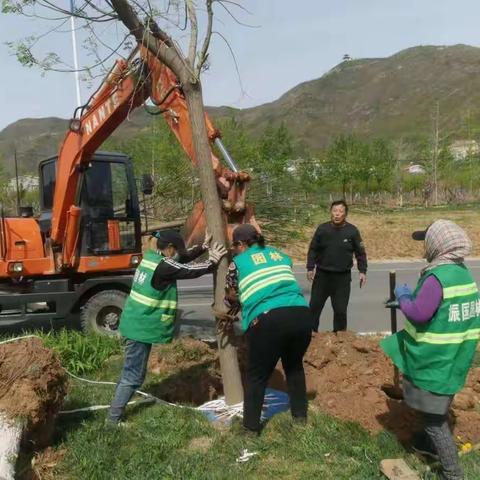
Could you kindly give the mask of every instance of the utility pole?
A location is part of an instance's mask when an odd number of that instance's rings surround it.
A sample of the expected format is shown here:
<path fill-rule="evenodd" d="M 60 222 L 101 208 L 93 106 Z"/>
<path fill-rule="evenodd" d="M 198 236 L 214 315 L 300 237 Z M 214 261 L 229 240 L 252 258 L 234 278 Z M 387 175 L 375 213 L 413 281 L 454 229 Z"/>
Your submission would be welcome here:
<path fill-rule="evenodd" d="M 72 15 L 70 17 L 71 32 L 73 53 L 74 69 L 76 88 L 77 107 L 81 106 L 80 84 L 79 81 L 79 72 L 77 52 L 76 38 L 75 29 L 74 11 L 75 7 L 74 4 L 74 0 L 70 0 L 70 10 Z"/>
<path fill-rule="evenodd" d="M 437 205 L 438 203 L 438 167 L 439 145 L 439 103 L 437 100 L 436 105 L 434 121 L 434 140 L 432 161 L 433 173 L 434 200 L 434 204 Z"/>
<path fill-rule="evenodd" d="M 19 180 L 18 171 L 17 152 L 15 147 L 14 154 L 15 173 L 16 183 L 16 198 L 17 216 L 20 216 L 20 193 Z"/>

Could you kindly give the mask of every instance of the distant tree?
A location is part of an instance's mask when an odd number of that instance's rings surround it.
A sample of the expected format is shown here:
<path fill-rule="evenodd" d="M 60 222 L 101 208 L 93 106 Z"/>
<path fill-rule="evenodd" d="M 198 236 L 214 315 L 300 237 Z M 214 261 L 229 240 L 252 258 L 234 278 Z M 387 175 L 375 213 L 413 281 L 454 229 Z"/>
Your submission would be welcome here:
<path fill-rule="evenodd" d="M 359 175 L 365 178 L 366 172 L 365 170 L 367 165 L 365 161 L 367 152 L 364 144 L 353 135 L 342 135 L 337 137 L 327 150 L 326 155 L 326 159 L 328 166 L 328 175 L 331 180 L 340 186 L 344 200 L 346 199 L 347 189 L 353 189 L 353 183 L 358 180 Z"/>

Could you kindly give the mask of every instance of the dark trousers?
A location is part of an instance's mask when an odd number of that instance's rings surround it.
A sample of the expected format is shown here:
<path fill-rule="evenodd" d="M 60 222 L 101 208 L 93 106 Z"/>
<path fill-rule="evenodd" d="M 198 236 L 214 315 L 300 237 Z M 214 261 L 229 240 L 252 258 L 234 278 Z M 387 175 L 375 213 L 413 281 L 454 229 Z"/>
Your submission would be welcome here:
<path fill-rule="evenodd" d="M 319 327 L 320 316 L 326 301 L 330 296 L 332 307 L 334 312 L 333 331 L 343 331 L 347 329 L 347 309 L 350 295 L 351 283 L 351 272 L 344 272 L 340 273 L 317 270 L 313 282 L 311 292 L 310 307 L 313 318 L 313 330 L 317 331 Z"/>
<path fill-rule="evenodd" d="M 114 398 L 111 404 L 108 416 L 108 420 L 115 423 L 120 421 L 126 406 L 135 392 L 143 384 L 146 374 L 148 361 L 152 345 L 134 340 L 127 340 L 125 350 L 125 357 L 124 364 L 120 379 L 116 388 Z"/>
<path fill-rule="evenodd" d="M 423 413 L 425 425 L 425 432 L 430 438 L 438 454 L 442 467 L 442 478 L 446 480 L 464 480 L 463 472 L 458 460 L 457 448 L 448 423 L 448 414 L 442 415 Z"/>
<path fill-rule="evenodd" d="M 310 343 L 312 323 L 310 311 L 307 307 L 282 307 L 268 312 L 259 316 L 249 328 L 246 333 L 248 348 L 248 358 L 244 404 L 243 424 L 248 430 L 259 431 L 260 427 L 261 414 L 267 383 L 279 359 L 281 359 L 286 378 L 290 402 L 291 413 L 294 418 L 306 419 L 307 413 L 307 403 L 305 377 L 303 366 L 303 357 Z"/>

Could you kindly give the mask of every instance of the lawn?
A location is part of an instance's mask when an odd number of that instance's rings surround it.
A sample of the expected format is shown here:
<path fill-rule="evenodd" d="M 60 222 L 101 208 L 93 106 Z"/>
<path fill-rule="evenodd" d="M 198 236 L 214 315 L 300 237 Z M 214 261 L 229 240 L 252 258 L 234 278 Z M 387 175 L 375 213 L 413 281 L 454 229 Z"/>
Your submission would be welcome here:
<path fill-rule="evenodd" d="M 193 409 L 152 404 L 129 407 L 126 426 L 112 427 L 105 424 L 106 411 L 99 411 L 59 416 L 53 448 L 36 454 L 34 468 L 41 479 L 119 479 L 268 479 L 272 478 L 293 479 L 351 480 L 382 479 L 378 466 L 382 458 L 403 458 L 420 472 L 425 472 L 425 466 L 413 455 L 406 452 L 393 436 L 386 432 L 373 436 L 355 424 L 337 420 L 311 409 L 308 425 L 303 427 L 292 424 L 288 413 L 277 415 L 267 425 L 259 438 L 245 436 L 236 422 L 230 429 L 217 429 L 200 413 Z M 92 385 L 72 379 L 64 410 L 99 404 L 108 404 L 112 396 L 114 386 Z M 82 376 L 96 380 L 117 380 L 122 364 L 122 358 L 108 339 L 101 350 L 112 349 L 112 355 L 106 360 L 102 355 L 90 360 L 89 371 Z M 56 348 L 55 337 L 49 337 L 50 345 L 59 350 L 62 359 L 67 355 L 77 374 L 85 362 L 84 355 L 88 348 L 80 346 L 91 339 L 77 337 L 72 341 L 80 353 L 74 359 L 64 334 Z M 480 478 L 480 454 L 472 453 L 462 458 L 467 480 Z M 152 392 L 165 377 L 149 374 L 143 390 Z M 235 462 L 244 448 L 257 453 L 246 463 Z M 30 460 L 23 458 L 24 466 Z M 351 406 L 355 409 L 355 398 Z"/>

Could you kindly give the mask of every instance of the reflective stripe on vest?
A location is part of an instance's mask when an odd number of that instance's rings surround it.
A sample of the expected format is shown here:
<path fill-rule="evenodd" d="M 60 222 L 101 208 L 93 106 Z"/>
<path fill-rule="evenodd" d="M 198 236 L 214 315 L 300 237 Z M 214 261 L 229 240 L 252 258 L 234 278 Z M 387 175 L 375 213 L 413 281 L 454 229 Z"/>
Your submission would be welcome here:
<path fill-rule="evenodd" d="M 470 283 L 468 284 L 449 287 L 443 289 L 443 298 L 448 299 L 474 294 L 478 292 L 478 289 L 476 283 Z"/>
<path fill-rule="evenodd" d="M 472 329 L 458 333 L 447 333 L 443 334 L 439 333 L 423 332 L 417 332 L 414 326 L 409 321 L 405 321 L 404 329 L 416 342 L 420 342 L 432 344 L 459 344 L 469 340 L 474 340 L 476 341 L 480 339 L 480 328 Z"/>
<path fill-rule="evenodd" d="M 177 305 L 177 301 L 165 300 L 158 300 L 141 294 L 131 289 L 130 297 L 137 302 L 147 306 L 155 308 L 170 309 L 176 309 Z"/>
<path fill-rule="evenodd" d="M 158 265 L 159 264 L 145 259 L 143 259 L 141 263 L 142 267 L 144 267 L 150 270 L 152 270 L 154 271 Z"/>
<path fill-rule="evenodd" d="M 290 268 L 291 267 L 287 267 L 290 271 L 281 272 L 275 273 L 269 272 L 265 275 L 270 275 L 269 278 L 254 284 L 240 294 L 240 299 L 243 303 L 250 297 L 254 294 L 263 289 L 283 281 L 289 281 L 295 283 L 296 280 Z"/>
<path fill-rule="evenodd" d="M 252 273 L 248 275 L 243 279 L 239 283 L 239 288 L 243 290 L 250 283 L 257 280 L 262 277 L 270 275 L 274 273 L 281 272 L 291 272 L 291 267 L 288 265 L 281 265 L 277 266 L 269 267 Z"/>

